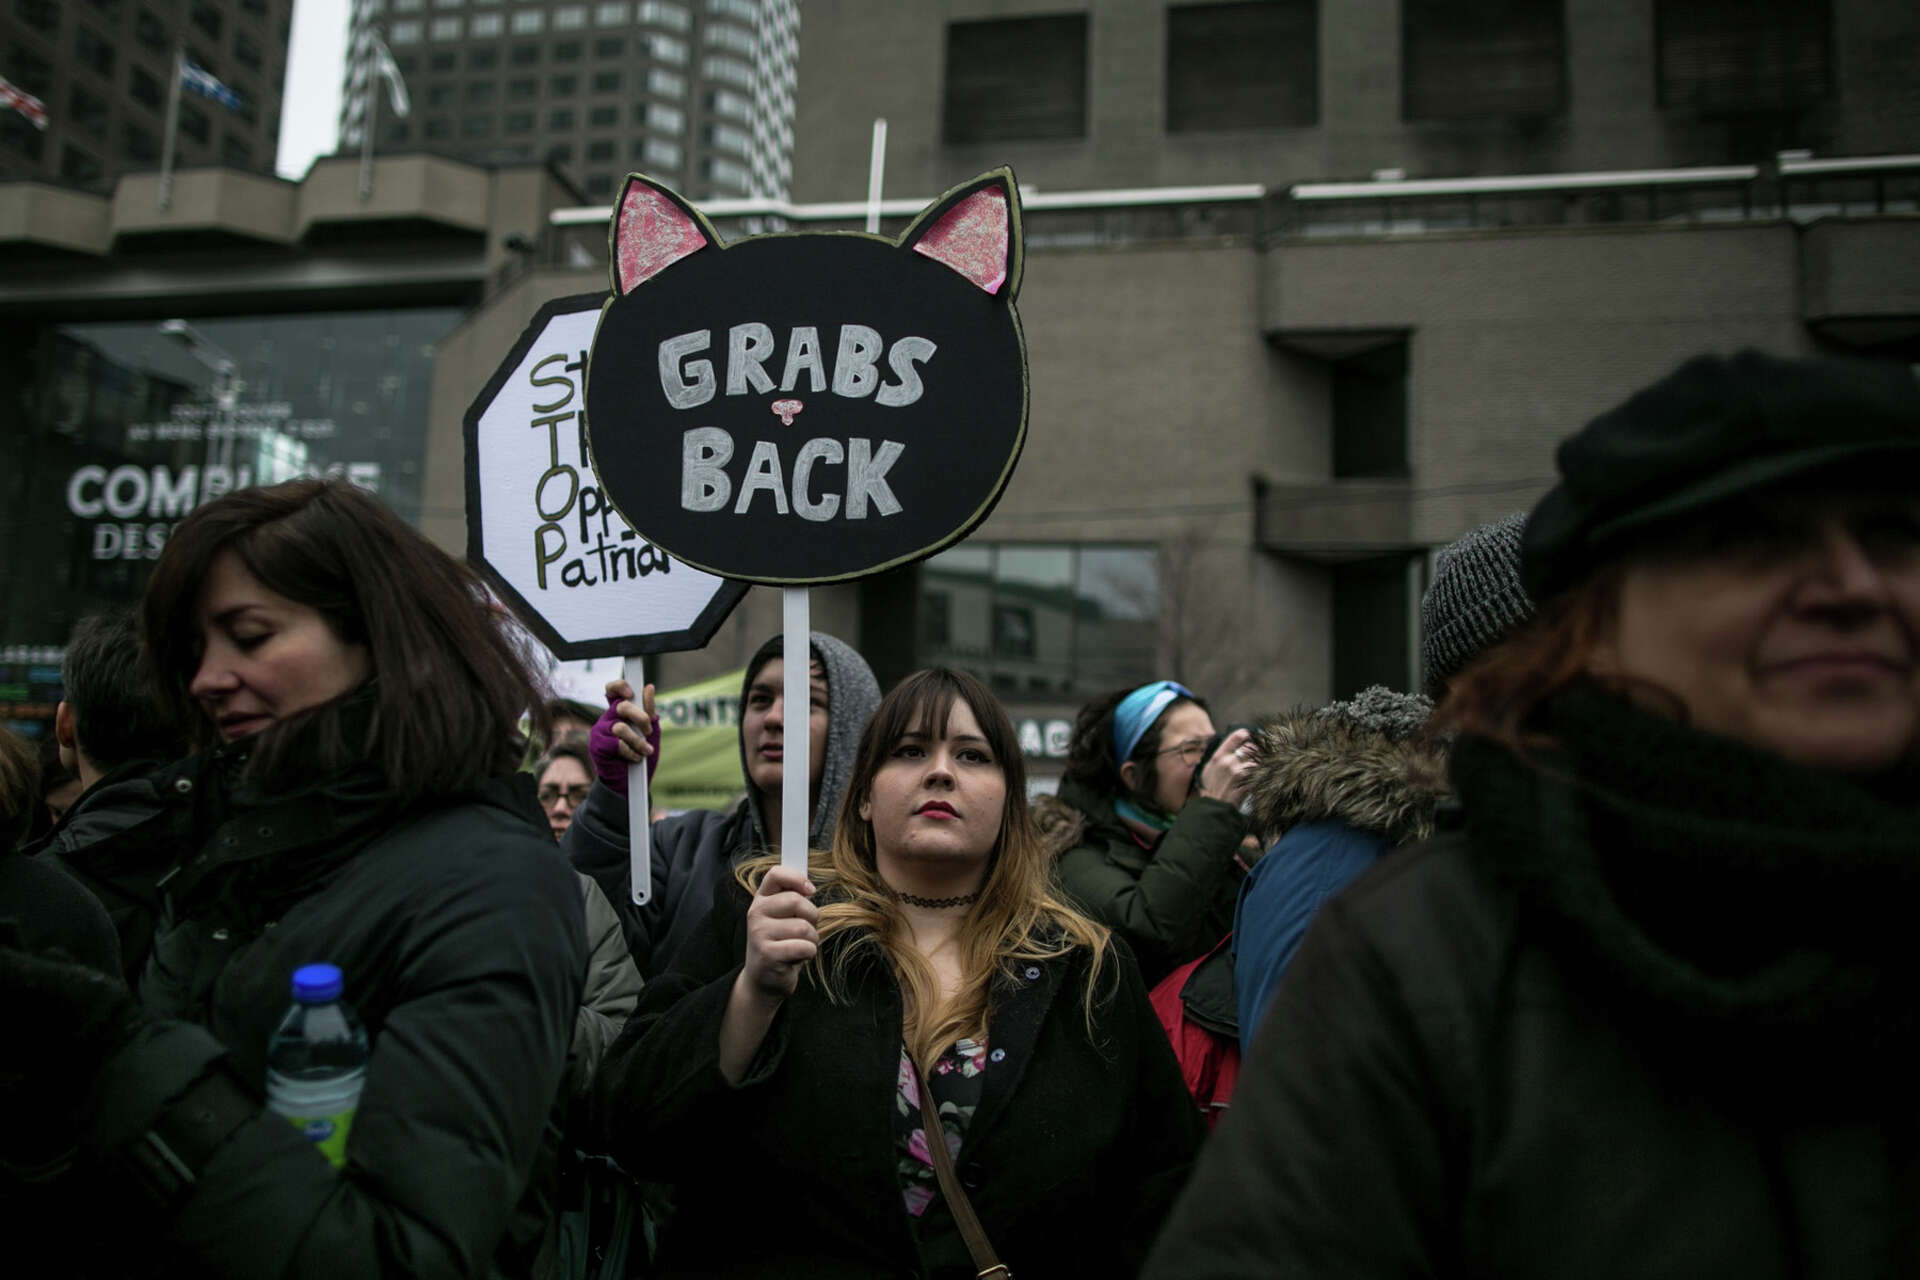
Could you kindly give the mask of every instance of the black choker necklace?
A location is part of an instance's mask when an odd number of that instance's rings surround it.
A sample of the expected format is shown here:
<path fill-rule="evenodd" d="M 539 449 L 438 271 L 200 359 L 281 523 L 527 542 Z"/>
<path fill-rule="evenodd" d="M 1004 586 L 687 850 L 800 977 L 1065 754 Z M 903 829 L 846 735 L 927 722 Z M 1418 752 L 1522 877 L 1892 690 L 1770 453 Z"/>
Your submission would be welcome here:
<path fill-rule="evenodd" d="M 896 899 L 909 905 L 926 909 L 940 909 L 970 905 L 978 901 L 981 896 L 981 890 L 969 894 L 940 898 L 930 898 L 903 892 L 894 891 L 893 895 Z"/>

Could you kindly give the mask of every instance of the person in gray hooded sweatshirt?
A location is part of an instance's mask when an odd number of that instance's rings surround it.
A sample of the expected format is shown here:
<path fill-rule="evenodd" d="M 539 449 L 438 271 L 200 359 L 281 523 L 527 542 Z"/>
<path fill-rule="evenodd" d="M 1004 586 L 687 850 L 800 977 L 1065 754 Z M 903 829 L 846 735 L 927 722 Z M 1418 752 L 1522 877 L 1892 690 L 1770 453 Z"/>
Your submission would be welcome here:
<path fill-rule="evenodd" d="M 776 635 L 763 644 L 748 663 L 740 702 L 739 731 L 747 795 L 728 811 L 691 810 L 652 824 L 652 897 L 644 907 L 632 904 L 627 800 L 608 780 L 624 774 L 624 765 L 607 770 L 596 757 L 596 781 L 560 843 L 578 870 L 594 878 L 618 910 L 635 964 L 646 979 L 668 968 L 685 938 L 709 912 L 716 888 L 743 858 L 778 846 L 784 729 L 782 637 Z M 881 698 L 878 684 L 866 661 L 848 645 L 823 633 L 811 632 L 812 700 L 810 847 L 827 847 L 852 768 L 858 740 Z"/>

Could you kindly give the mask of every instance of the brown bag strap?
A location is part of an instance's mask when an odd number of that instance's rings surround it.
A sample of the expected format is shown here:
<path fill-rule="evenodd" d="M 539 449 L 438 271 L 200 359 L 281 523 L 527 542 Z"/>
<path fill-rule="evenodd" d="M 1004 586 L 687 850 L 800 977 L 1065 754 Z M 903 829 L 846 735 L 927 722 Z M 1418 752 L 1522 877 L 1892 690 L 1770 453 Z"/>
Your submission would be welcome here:
<path fill-rule="evenodd" d="M 945 1138 L 945 1134 L 924 1073 L 915 1065 L 926 1142 L 939 1183 L 981 1279 L 1012 1280 L 1012 1272 L 997 1257 L 957 1176 Z"/>

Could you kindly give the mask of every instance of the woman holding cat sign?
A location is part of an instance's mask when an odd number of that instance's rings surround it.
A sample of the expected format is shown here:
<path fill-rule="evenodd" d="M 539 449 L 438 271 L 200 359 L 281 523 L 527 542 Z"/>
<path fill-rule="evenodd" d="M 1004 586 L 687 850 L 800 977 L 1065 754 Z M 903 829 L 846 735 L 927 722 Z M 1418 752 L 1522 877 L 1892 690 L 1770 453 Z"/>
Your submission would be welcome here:
<path fill-rule="evenodd" d="M 763 859 L 745 866 L 671 969 L 656 980 L 600 1070 L 594 1120 L 611 1153 L 633 1173 L 677 1182 L 679 1214 L 661 1252 L 662 1275 L 975 1276 L 1001 1259 L 1016 1275 L 1131 1274 L 1199 1144 L 1200 1128 L 1131 956 L 1107 932 L 1056 897 L 1028 810 L 1022 756 L 1006 712 L 977 679 L 938 668 L 909 677 L 884 700 L 864 733 L 832 843 L 805 875 Z M 775 1201 L 805 1226 L 796 1231 L 740 1231 L 742 1197 Z"/>

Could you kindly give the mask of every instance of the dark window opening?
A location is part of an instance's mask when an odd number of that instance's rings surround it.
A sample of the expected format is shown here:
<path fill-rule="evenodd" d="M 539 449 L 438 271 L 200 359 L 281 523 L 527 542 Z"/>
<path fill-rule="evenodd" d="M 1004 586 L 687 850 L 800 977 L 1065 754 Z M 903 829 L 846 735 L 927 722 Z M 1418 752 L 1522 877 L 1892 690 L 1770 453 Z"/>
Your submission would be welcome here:
<path fill-rule="evenodd" d="M 553 47 L 552 56 L 555 61 L 578 61 L 582 54 L 582 44 L 578 41 L 564 41 L 556 43 Z"/>
<path fill-rule="evenodd" d="M 190 21 L 210 39 L 217 41 L 220 37 L 223 24 L 223 15 L 219 7 L 205 0 L 197 0 L 190 8 Z"/>
<path fill-rule="evenodd" d="M 510 52 L 510 63 L 515 66 L 536 65 L 539 59 L 539 47 L 534 45 L 519 45 L 512 48 Z"/>
<path fill-rule="evenodd" d="M 468 56 L 468 66 L 470 70 L 491 70 L 497 65 L 498 57 L 498 49 L 491 47 L 471 49 Z"/>
<path fill-rule="evenodd" d="M 15 0 L 14 11 L 17 17 L 27 25 L 50 35 L 56 33 L 59 25 L 59 6 L 56 0 Z"/>
<path fill-rule="evenodd" d="M 552 97 L 571 97 L 577 92 L 578 80 L 577 76 L 570 74 L 553 75 L 549 79 L 549 92 Z"/>
<path fill-rule="evenodd" d="M 492 124 L 491 118 L 487 116 L 468 116 L 462 120 L 462 136 L 469 138 L 479 138 L 489 136 L 491 132 Z"/>
<path fill-rule="evenodd" d="M 200 143 L 208 143 L 210 136 L 210 129 L 208 117 L 196 107 L 183 101 L 179 109 L 179 131 L 186 136 Z"/>
<path fill-rule="evenodd" d="M 537 97 L 537 81 L 532 78 L 519 78 L 508 82 L 508 98 L 515 100 L 523 100 Z"/>
<path fill-rule="evenodd" d="M 586 154 L 587 163 L 607 163 L 613 161 L 615 157 L 615 142 L 611 139 L 597 139 L 589 142 Z"/>
<path fill-rule="evenodd" d="M 1167 62 L 1166 127 L 1168 132 L 1308 126 L 1318 122 L 1317 0 L 1277 0 L 1271 3 L 1238 3 L 1172 6 L 1167 9 Z"/>
<path fill-rule="evenodd" d="M 1566 103 L 1566 69 L 1563 0 L 1402 0 L 1402 117 L 1409 121 L 1550 116 L 1563 113 Z"/>
<path fill-rule="evenodd" d="M 108 126 L 109 106 L 105 100 L 76 85 L 69 95 L 69 108 L 72 120 L 80 128 L 97 137 L 104 137 Z"/>
<path fill-rule="evenodd" d="M 491 102 L 494 94 L 495 87 L 492 81 L 474 81 L 467 84 L 465 98 L 468 103 L 486 103 Z"/>
<path fill-rule="evenodd" d="M 410 141 L 410 127 L 405 121 L 391 122 L 386 125 L 386 141 L 390 144 L 404 144 Z"/>
<path fill-rule="evenodd" d="M 556 108 L 549 113 L 547 121 L 547 129 L 552 130 L 573 129 L 575 119 L 573 110 L 569 108 Z"/>
<path fill-rule="evenodd" d="M 590 127 L 611 127 L 618 123 L 618 108 L 611 106 L 591 108 L 589 119 Z"/>
<path fill-rule="evenodd" d="M 263 61 L 263 51 L 260 45 L 244 32 L 238 32 L 235 37 L 234 46 L 234 57 L 241 65 L 257 70 L 261 68 Z"/>
<path fill-rule="evenodd" d="M 149 130 L 130 124 L 124 124 L 122 130 L 122 146 L 129 159 L 136 162 L 149 162 L 159 159 L 159 150 L 154 134 Z"/>
<path fill-rule="evenodd" d="M 429 60 L 429 70 L 433 72 L 449 72 L 455 70 L 457 63 L 457 56 L 452 52 L 437 52 L 430 55 Z"/>
<path fill-rule="evenodd" d="M 621 89 L 622 81 L 621 73 L 617 71 L 602 71 L 595 74 L 592 81 L 593 92 L 617 92 Z"/>
<path fill-rule="evenodd" d="M 613 181 L 612 175 L 603 173 L 590 176 L 584 184 L 585 195 L 595 198 L 605 198 L 612 195 Z"/>
<path fill-rule="evenodd" d="M 163 90 L 159 80 L 142 68 L 135 66 L 130 70 L 129 92 L 133 100 L 157 111 L 163 107 Z"/>
<path fill-rule="evenodd" d="M 250 142 L 228 133 L 223 137 L 221 153 L 222 163 L 236 167 L 249 168 L 253 165 L 253 150 Z"/>
<path fill-rule="evenodd" d="M 114 50 L 110 40 L 82 25 L 76 29 L 75 54 L 79 63 L 103 76 L 111 76 L 114 62 Z"/>
<path fill-rule="evenodd" d="M 451 137 L 451 121 L 444 117 L 436 117 L 427 119 L 424 126 L 424 136 L 431 140 L 443 140 Z"/>
<path fill-rule="evenodd" d="M 98 159 L 74 146 L 68 144 L 63 151 L 60 176 L 66 181 L 78 184 L 92 184 L 101 180 L 104 171 Z"/>
<path fill-rule="evenodd" d="M 1410 676 L 1410 557 L 1403 553 L 1360 560 L 1333 566 L 1333 692 L 1336 699 L 1347 699 L 1376 683 L 1392 689 L 1407 688 Z"/>
<path fill-rule="evenodd" d="M 531 132 L 534 126 L 534 115 L 530 112 L 517 112 L 506 115 L 504 123 L 505 131 L 510 134 Z"/>
<path fill-rule="evenodd" d="M 143 9 L 136 14 L 134 27 L 136 37 L 140 43 L 153 50 L 162 51 L 167 49 L 169 43 L 166 29 L 159 19 L 149 12 Z"/>
<path fill-rule="evenodd" d="M 45 134 L 17 112 L 8 111 L 0 114 L 0 145 L 37 163 L 44 157 Z"/>
<path fill-rule="evenodd" d="M 1824 100 L 1830 94 L 1830 17 L 1827 0 L 1657 0 L 1655 13 L 1659 104 L 1664 108 L 1691 111 L 1707 116 L 1734 116 L 1751 113 L 1798 113 Z"/>
<path fill-rule="evenodd" d="M 626 48 L 626 41 L 622 38 L 603 38 L 595 42 L 595 56 L 599 58 L 610 58 L 622 56 Z"/>
<path fill-rule="evenodd" d="M 1407 449 L 1407 343 L 1402 339 L 1371 351 L 1333 362 L 1330 369 L 1333 440 L 1333 474 L 1335 478 L 1392 478 L 1409 476 Z"/>
<path fill-rule="evenodd" d="M 3 73 L 17 85 L 31 95 L 44 99 L 50 91 L 52 79 L 51 64 L 25 45 L 15 43 L 11 45 L 8 64 Z"/>
<path fill-rule="evenodd" d="M 1087 66 L 1087 19 L 1084 13 L 1043 17 L 949 23 L 946 32 L 943 138 L 948 145 L 1082 138 L 1086 132 Z"/>

